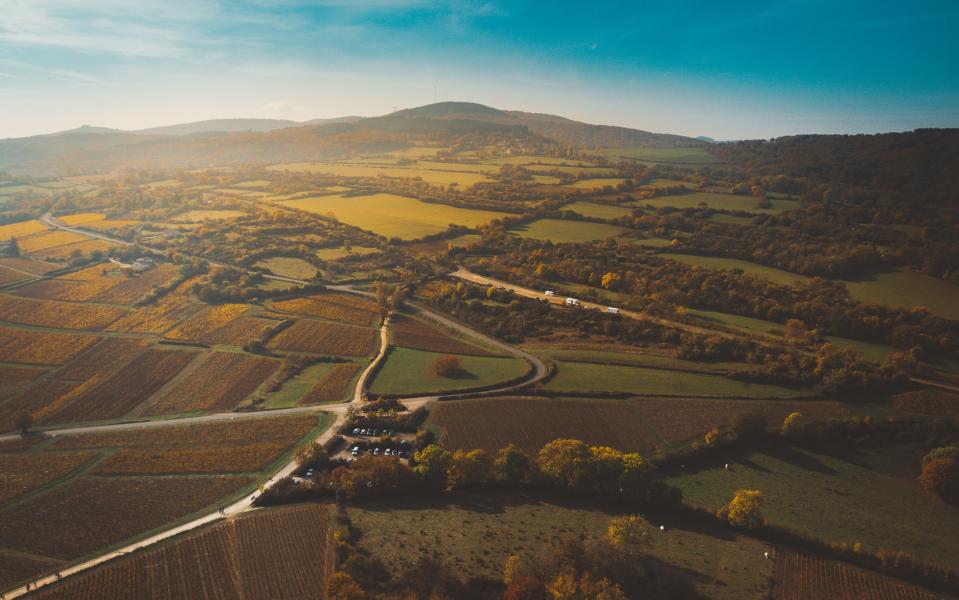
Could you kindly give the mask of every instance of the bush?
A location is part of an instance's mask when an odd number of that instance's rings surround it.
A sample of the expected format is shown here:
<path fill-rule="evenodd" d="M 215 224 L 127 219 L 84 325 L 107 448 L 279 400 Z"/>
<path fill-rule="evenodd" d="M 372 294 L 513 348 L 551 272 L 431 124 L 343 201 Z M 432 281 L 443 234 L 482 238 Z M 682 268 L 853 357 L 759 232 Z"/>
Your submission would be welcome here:
<path fill-rule="evenodd" d="M 925 489 L 938 495 L 944 500 L 951 502 L 959 502 L 959 461 L 951 458 L 936 458 L 925 465 L 919 478 L 920 485 Z"/>
<path fill-rule="evenodd" d="M 437 376 L 449 378 L 461 378 L 465 376 L 467 372 L 461 363 L 458 357 L 451 355 L 447 355 L 435 359 L 432 366 L 434 372 Z"/>

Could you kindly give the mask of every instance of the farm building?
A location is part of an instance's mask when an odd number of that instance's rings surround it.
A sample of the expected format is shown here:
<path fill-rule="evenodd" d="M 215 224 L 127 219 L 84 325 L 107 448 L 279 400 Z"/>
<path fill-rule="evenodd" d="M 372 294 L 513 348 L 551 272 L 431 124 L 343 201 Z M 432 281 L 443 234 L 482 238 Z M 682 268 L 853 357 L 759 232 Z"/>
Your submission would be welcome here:
<path fill-rule="evenodd" d="M 155 266 L 154 260 L 149 257 L 140 257 L 135 260 L 132 264 L 131 268 L 135 271 L 140 272 L 148 270 Z"/>

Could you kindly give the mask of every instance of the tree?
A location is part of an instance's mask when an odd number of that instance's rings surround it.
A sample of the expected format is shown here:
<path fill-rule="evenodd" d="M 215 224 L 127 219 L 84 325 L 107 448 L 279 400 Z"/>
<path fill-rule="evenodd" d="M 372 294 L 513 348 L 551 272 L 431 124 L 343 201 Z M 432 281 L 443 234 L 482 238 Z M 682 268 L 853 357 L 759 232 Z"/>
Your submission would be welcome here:
<path fill-rule="evenodd" d="M 435 444 L 431 444 L 422 450 L 415 453 L 414 458 L 416 465 L 413 471 L 426 481 L 440 487 L 446 488 L 447 474 L 451 459 L 451 453 Z"/>
<path fill-rule="evenodd" d="M 502 596 L 503 600 L 542 600 L 545 596 L 545 591 L 543 583 L 539 578 L 534 575 L 523 575 L 514 578 L 507 586 Z"/>
<path fill-rule="evenodd" d="M 448 485 L 450 489 L 458 489 L 482 485 L 489 482 L 493 476 L 493 463 L 488 454 L 482 448 L 467 453 L 459 449 L 452 455 L 447 472 Z"/>
<path fill-rule="evenodd" d="M 467 373 L 460 361 L 458 357 L 451 355 L 446 355 L 435 359 L 432 365 L 433 372 L 438 376 L 449 378 L 458 378 L 462 377 Z"/>
<path fill-rule="evenodd" d="M 959 447 L 955 446 L 946 446 L 933 449 L 924 456 L 922 460 L 922 465 L 924 466 L 930 462 L 937 459 L 953 459 L 959 461 Z"/>
<path fill-rule="evenodd" d="M 798 319 L 789 319 L 786 323 L 784 332 L 786 338 L 800 340 L 804 339 L 808 333 L 808 329 L 805 323 Z"/>
<path fill-rule="evenodd" d="M 640 549 L 649 542 L 648 534 L 643 519 L 635 515 L 612 518 L 608 523 L 607 538 L 612 546 L 619 549 L 628 557 L 633 557 L 638 554 Z"/>
<path fill-rule="evenodd" d="M 8 254 L 15 257 L 20 256 L 20 248 L 17 240 L 15 237 L 11 237 L 8 243 Z"/>
<path fill-rule="evenodd" d="M 328 577 L 327 582 L 327 592 L 326 597 L 330 600 L 365 600 L 367 596 L 362 587 L 348 574 L 344 572 L 335 572 Z"/>
<path fill-rule="evenodd" d="M 608 272 L 603 275 L 601 282 L 602 287 L 606 289 L 613 289 L 617 288 L 622 280 L 621 276 L 613 272 Z"/>
<path fill-rule="evenodd" d="M 720 516 L 725 516 L 729 523 L 737 527 L 754 528 L 762 524 L 761 510 L 763 502 L 763 493 L 757 490 L 741 489 L 736 491 L 734 497 L 726 507 L 722 509 Z"/>
<path fill-rule="evenodd" d="M 527 481 L 531 475 L 532 467 L 530 458 L 515 444 L 511 444 L 500 450 L 494 464 L 495 476 L 501 481 L 507 483 L 521 483 Z"/>
<path fill-rule="evenodd" d="M 512 583 L 515 578 L 523 573 L 526 569 L 522 557 L 515 555 L 510 555 L 506 560 L 504 564 L 503 579 L 503 583 L 508 586 Z"/>
<path fill-rule="evenodd" d="M 951 458 L 936 458 L 925 464 L 919 477 L 919 483 L 926 490 L 936 494 L 941 498 L 949 502 L 959 502 L 959 460 Z"/>
<path fill-rule="evenodd" d="M 574 489 L 585 489 L 591 482 L 591 464 L 592 454 L 589 447 L 583 441 L 568 439 L 557 439 L 545 445 L 540 451 L 537 457 L 537 463 L 541 472 L 565 486 Z"/>
<path fill-rule="evenodd" d="M 803 417 L 801 413 L 797 412 L 791 412 L 784 420 L 782 428 L 782 432 L 785 434 L 791 434 L 797 432 L 803 424 Z"/>
<path fill-rule="evenodd" d="M 33 421 L 32 415 L 29 413 L 23 413 L 17 418 L 16 425 L 20 432 L 24 435 L 28 434 L 31 427 L 32 427 Z"/>

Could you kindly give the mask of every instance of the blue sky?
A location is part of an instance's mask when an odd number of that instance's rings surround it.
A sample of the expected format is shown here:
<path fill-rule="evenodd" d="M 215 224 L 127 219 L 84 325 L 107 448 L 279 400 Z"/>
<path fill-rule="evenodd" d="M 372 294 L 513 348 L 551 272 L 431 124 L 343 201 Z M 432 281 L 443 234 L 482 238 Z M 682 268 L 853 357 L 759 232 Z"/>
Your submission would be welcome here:
<path fill-rule="evenodd" d="M 870 132 L 959 125 L 959 2 L 923 0 L 905 2 L 832 0 L 563 2 L 384 0 L 245 0 L 0 0 L 0 137 L 22 136 L 71 128 L 84 123 L 129 129 L 221 117 L 265 117 L 301 120 L 350 114 L 375 115 L 439 99 L 476 101 L 502 108 L 552 113 L 590 122 L 621 125 L 654 131 L 737 139 L 820 132 Z"/>

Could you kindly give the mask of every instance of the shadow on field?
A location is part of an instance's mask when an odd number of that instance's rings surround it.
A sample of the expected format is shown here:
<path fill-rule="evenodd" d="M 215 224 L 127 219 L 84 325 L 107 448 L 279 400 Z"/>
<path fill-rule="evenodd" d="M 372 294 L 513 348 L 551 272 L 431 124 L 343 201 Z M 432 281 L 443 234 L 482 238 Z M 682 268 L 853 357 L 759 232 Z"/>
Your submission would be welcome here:
<path fill-rule="evenodd" d="M 782 446 L 775 448 L 766 450 L 764 453 L 771 457 L 799 468 L 827 475 L 837 475 L 840 473 L 824 463 L 814 456 L 804 451 L 791 446 Z"/>

